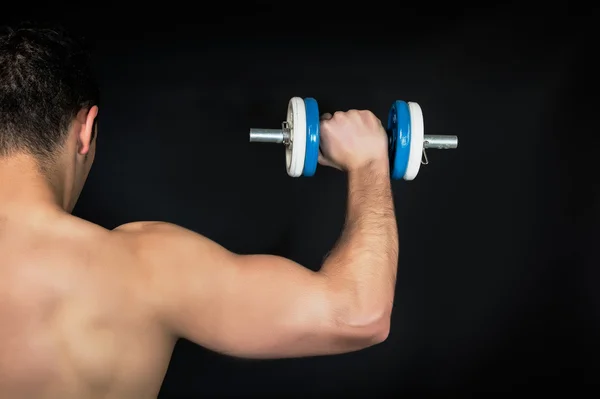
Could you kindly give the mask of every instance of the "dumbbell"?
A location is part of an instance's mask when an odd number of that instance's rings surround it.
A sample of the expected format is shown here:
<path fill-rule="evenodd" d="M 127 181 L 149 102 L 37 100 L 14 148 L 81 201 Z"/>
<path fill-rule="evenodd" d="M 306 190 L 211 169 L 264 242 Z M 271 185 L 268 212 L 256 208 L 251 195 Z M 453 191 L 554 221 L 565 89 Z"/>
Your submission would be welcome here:
<path fill-rule="evenodd" d="M 455 149 L 458 145 L 458 136 L 446 135 L 425 135 L 422 110 L 417 103 L 397 100 L 392 105 L 388 113 L 387 123 L 388 147 L 391 175 L 393 179 L 413 180 L 417 176 L 421 164 L 428 164 L 426 149 Z M 276 143 L 285 145 L 285 159 L 288 176 L 297 177 L 304 176 L 309 177 L 314 175 L 317 169 L 320 140 L 320 116 L 317 101 L 313 98 L 292 97 L 288 103 L 287 116 L 280 129 L 250 128 L 250 142 Z"/>

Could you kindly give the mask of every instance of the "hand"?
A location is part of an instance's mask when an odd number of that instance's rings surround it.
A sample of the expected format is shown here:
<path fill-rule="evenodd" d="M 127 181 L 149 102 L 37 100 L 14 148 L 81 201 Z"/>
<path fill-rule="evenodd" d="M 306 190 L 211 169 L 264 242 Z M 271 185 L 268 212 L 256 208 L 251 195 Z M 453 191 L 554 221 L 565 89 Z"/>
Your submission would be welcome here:
<path fill-rule="evenodd" d="M 373 163 L 388 163 L 388 140 L 387 135 L 380 121 L 372 112 L 364 110 L 350 110 L 346 112 L 336 112 L 333 116 L 327 113 L 322 116 L 320 129 L 321 139 L 319 158 L 320 164 L 349 172 Z"/>

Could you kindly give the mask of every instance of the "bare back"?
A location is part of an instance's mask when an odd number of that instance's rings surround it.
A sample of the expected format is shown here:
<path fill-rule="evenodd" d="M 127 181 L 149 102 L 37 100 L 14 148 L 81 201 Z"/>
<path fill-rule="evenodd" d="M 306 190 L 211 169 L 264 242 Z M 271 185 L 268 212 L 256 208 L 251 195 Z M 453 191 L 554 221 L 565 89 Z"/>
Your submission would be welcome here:
<path fill-rule="evenodd" d="M 180 226 L 161 222 L 132 223 L 111 231 L 72 216 L 55 202 L 56 196 L 39 189 L 45 184 L 30 171 L 30 183 L 23 177 L 26 160 L 12 159 L 3 164 L 0 176 L 10 189 L 5 191 L 0 205 L 0 398 L 154 398 L 158 394 L 177 338 L 182 338 L 224 355 L 247 358 L 283 358 L 340 354 L 360 350 L 385 341 L 390 331 L 398 256 L 397 227 L 394 214 L 387 160 L 369 163 L 348 174 L 348 215 L 340 241 L 327 257 L 319 271 L 313 271 L 281 256 L 262 254 L 241 255 L 232 252 L 208 238 Z M 356 128 L 360 132 L 381 129 L 381 125 L 372 115 L 369 120 L 376 127 Z M 353 113 L 353 118 L 363 118 L 362 113 Z"/>
<path fill-rule="evenodd" d="M 122 236 L 66 214 L 57 215 L 32 222 L 22 218 L 0 214 L 0 393 L 6 398 L 145 398 L 157 396 L 175 343 L 157 324 L 151 324 L 150 308 L 147 306 L 142 284 L 133 284 L 140 278 L 134 255 Z"/>

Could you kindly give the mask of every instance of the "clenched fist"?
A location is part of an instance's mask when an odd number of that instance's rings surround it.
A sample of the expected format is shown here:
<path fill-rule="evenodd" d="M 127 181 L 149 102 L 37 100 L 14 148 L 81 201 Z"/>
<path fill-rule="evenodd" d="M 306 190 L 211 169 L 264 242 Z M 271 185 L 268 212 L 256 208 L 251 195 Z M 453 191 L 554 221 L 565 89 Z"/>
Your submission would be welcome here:
<path fill-rule="evenodd" d="M 371 164 L 388 164 L 388 137 L 380 121 L 372 112 L 365 110 L 350 110 L 346 112 L 336 112 L 333 116 L 329 114 L 323 114 L 320 129 L 321 138 L 319 160 L 320 164 L 350 172 Z"/>

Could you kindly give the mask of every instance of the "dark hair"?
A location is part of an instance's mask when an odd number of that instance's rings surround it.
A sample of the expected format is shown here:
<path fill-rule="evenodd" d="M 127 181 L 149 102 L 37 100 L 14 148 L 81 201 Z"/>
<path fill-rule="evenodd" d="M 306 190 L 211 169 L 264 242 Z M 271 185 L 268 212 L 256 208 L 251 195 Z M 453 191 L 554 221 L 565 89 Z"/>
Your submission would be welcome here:
<path fill-rule="evenodd" d="M 58 27 L 46 27 L 29 24 L 24 24 L 14 29 L 6 28 L 0 32 L 0 157 L 16 152 L 24 152 L 34 155 L 41 161 L 51 161 L 55 151 L 63 144 L 74 117 L 83 109 L 88 109 L 99 103 L 99 92 L 92 73 L 89 54 L 82 40 L 69 36 L 64 28 Z"/>

